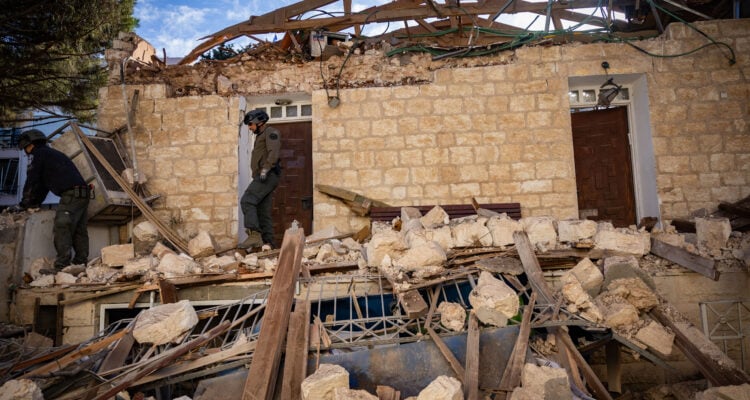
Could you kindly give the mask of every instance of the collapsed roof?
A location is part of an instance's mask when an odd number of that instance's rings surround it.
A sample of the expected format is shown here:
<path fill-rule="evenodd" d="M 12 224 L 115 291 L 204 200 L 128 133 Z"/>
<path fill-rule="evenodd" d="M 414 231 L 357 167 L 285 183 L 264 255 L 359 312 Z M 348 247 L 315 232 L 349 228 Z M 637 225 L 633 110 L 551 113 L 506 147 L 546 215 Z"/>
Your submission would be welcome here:
<path fill-rule="evenodd" d="M 658 35 L 670 21 L 690 22 L 714 19 L 739 18 L 742 11 L 738 2 L 731 0 L 533 0 L 479 0 L 475 1 L 447 0 L 443 1 L 397 0 L 355 12 L 351 0 L 304 0 L 259 16 L 252 16 L 247 20 L 205 37 L 203 42 L 181 60 L 180 64 L 189 64 L 208 51 L 240 37 L 246 37 L 261 43 L 267 43 L 259 36 L 272 33 L 285 33 L 278 46 L 285 50 L 300 49 L 304 37 L 315 31 L 346 32 L 355 42 L 370 41 L 385 41 L 394 47 L 391 54 L 412 51 L 427 51 L 437 57 L 482 55 L 530 44 L 553 43 L 573 41 L 624 41 Z M 524 28 L 496 21 L 502 16 L 519 16 L 530 22 Z M 389 24 L 374 37 L 363 34 L 363 26 L 379 23 Z M 544 22 L 543 29 L 531 29 L 537 21 Z M 395 22 L 404 24 L 402 29 L 390 29 Z"/>

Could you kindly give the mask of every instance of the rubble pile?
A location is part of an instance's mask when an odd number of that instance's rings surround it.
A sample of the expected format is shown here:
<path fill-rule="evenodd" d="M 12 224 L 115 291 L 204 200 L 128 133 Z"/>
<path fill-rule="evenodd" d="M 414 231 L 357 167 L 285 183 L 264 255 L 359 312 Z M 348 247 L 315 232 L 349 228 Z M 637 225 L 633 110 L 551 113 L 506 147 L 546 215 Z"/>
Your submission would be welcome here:
<path fill-rule="evenodd" d="M 575 346 L 615 340 L 629 354 L 665 366 L 679 350 L 707 376 L 702 391 L 708 384 L 742 392 L 749 379 L 723 352 L 658 294 L 650 274 L 669 269 L 688 268 L 712 278 L 724 268 L 747 268 L 748 236 L 727 230 L 726 220 L 712 219 L 696 224 L 696 234 L 680 234 L 670 225 L 649 230 L 644 227 L 615 228 L 607 222 L 530 217 L 514 220 L 506 215 L 479 209 L 476 215 L 452 219 L 438 206 L 423 215 L 415 208 L 403 207 L 400 216 L 389 223 L 372 222 L 369 236 L 360 242 L 331 228 L 305 238 L 298 254 L 301 274 L 309 278 L 305 285 L 320 279 L 344 275 L 356 279 L 384 278 L 398 303 L 389 306 L 397 323 L 404 325 L 395 335 L 385 329 L 364 347 L 341 335 L 343 321 L 336 314 L 326 314 L 320 304 L 301 316 L 299 329 L 293 322 L 306 303 L 297 298 L 293 312 L 262 307 L 263 299 L 233 305 L 235 320 L 213 320 L 224 314 L 219 310 L 196 312 L 187 299 L 143 310 L 125 329 L 108 331 L 78 347 L 89 356 L 52 367 L 31 361 L 20 366 L 17 359 L 0 365 L 7 372 L 4 384 L 36 394 L 28 382 L 35 383 L 45 393 L 60 393 L 60 376 L 76 376 L 78 395 L 105 394 L 104 388 L 92 387 L 91 374 L 109 377 L 120 391 L 136 388 L 130 396 L 161 381 L 199 369 L 210 377 L 209 364 L 230 365 L 229 360 L 253 360 L 265 324 L 275 325 L 274 319 L 255 326 L 257 315 L 288 321 L 287 346 L 294 345 L 292 333 L 302 328 L 305 350 L 299 360 L 286 360 L 287 365 L 303 365 L 312 359 L 341 354 L 333 349 L 376 351 L 384 343 L 436 342 L 448 369 L 416 387 L 391 387 L 387 381 L 369 383 L 378 386 L 351 387 L 349 383 L 361 380 L 361 370 L 324 362 L 289 384 L 301 399 L 462 399 L 474 392 L 495 399 L 582 398 L 612 398 L 610 393 L 622 393 L 616 381 L 604 387 Z M 105 247 L 100 258 L 86 266 L 71 266 L 53 276 L 39 273 L 50 261 L 39 258 L 31 269 L 31 286 L 72 286 L 137 281 L 145 287 L 189 278 L 196 282 L 216 282 L 211 279 L 266 279 L 290 272 L 284 248 L 253 253 L 218 249 L 209 232 L 200 232 L 189 241 L 187 254 L 175 251 L 146 221 L 135 226 L 132 243 Z M 513 352 L 504 356 L 508 363 L 495 359 L 476 364 L 488 349 L 484 333 L 508 329 L 517 337 Z M 372 321 L 372 307 L 362 309 L 354 291 L 347 295 L 351 317 Z M 129 336 L 129 348 L 119 356 L 123 372 L 100 368 L 122 343 Z M 464 367 L 448 346 L 448 338 L 466 336 Z M 499 364 L 498 382 L 488 383 L 477 370 L 491 367 Z M 446 282 L 455 282 L 457 293 L 451 294 Z M 564 271 L 543 278 L 543 270 Z M 84 364 L 89 375 L 76 375 Z M 35 361 L 38 355 L 23 355 Z M 287 358 L 295 353 L 287 347 Z M 478 348 L 481 331 L 482 353 Z M 717 395 L 706 392 L 703 398 Z M 211 342 L 218 336 L 222 343 Z"/>

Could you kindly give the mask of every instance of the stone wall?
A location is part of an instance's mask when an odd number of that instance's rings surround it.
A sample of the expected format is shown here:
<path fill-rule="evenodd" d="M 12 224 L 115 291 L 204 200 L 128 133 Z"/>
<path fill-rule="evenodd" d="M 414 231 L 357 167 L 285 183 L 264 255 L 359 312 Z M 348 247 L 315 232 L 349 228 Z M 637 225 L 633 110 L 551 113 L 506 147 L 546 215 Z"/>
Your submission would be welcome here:
<path fill-rule="evenodd" d="M 128 85 L 128 96 L 137 88 L 141 90 L 136 122 L 138 164 L 149 178 L 149 189 L 164 196 L 154 207 L 189 235 L 206 228 L 228 243 L 237 232 L 237 148 L 238 96 L 305 91 L 312 94 L 314 182 L 338 186 L 395 205 L 467 203 L 474 196 L 481 202 L 521 202 L 524 216 L 549 214 L 561 219 L 578 216 L 568 94 L 568 78 L 602 75 L 602 60 L 610 63 L 609 75 L 640 74 L 646 77 L 659 199 L 663 218 L 681 217 L 699 208 L 714 209 L 720 201 L 736 201 L 750 194 L 750 115 L 747 77 L 750 71 L 750 19 L 701 22 L 696 25 L 717 40 L 733 46 L 737 63 L 729 65 L 727 48 L 711 46 L 684 57 L 654 58 L 622 42 L 527 47 L 484 58 L 432 61 L 424 55 L 386 59 L 373 50 L 350 58 L 341 76 L 340 107 L 329 108 L 318 63 L 293 64 L 253 61 L 180 67 L 157 74 L 142 71 L 133 80 L 167 82 L 141 86 Z M 635 43 L 655 54 L 677 54 L 708 44 L 704 37 L 686 26 L 673 23 L 661 37 Z M 357 229 L 365 223 L 340 202 L 316 192 L 314 199 L 314 231 L 333 225 L 343 230 Z M 111 130 L 124 124 L 125 109 L 119 85 L 101 91 L 100 125 Z M 331 84 L 344 58 L 335 57 L 325 61 L 326 81 Z M 196 93 L 219 93 L 173 98 L 172 93 L 191 93 L 191 86 Z"/>

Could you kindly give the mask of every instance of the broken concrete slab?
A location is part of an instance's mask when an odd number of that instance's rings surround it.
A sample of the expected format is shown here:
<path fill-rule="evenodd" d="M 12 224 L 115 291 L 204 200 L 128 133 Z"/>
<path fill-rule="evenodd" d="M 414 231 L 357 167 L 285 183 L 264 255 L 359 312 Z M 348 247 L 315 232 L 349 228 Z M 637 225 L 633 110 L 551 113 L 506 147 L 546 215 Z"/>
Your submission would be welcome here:
<path fill-rule="evenodd" d="M 186 257 L 180 256 L 173 253 L 166 253 L 161 259 L 157 267 L 157 271 L 164 274 L 167 277 L 172 277 L 186 275 L 200 271 L 200 266 L 194 261 Z"/>
<path fill-rule="evenodd" d="M 401 234 L 392 230 L 374 234 L 366 247 L 368 266 L 379 267 L 383 266 L 383 260 L 387 254 L 391 259 L 400 258 L 403 252 L 408 249 L 408 248 Z"/>
<path fill-rule="evenodd" d="M 598 224 L 594 221 L 590 220 L 561 220 L 557 222 L 558 230 L 558 241 L 566 243 L 576 243 L 583 240 L 592 239 L 596 233 Z"/>
<path fill-rule="evenodd" d="M 583 318 L 595 323 L 597 323 L 603 319 L 602 313 L 594 302 L 592 297 L 589 293 L 585 291 L 579 280 L 573 274 L 563 276 L 562 281 L 563 285 L 561 288 L 562 295 L 568 303 L 567 308 L 570 312 L 578 314 Z"/>
<path fill-rule="evenodd" d="M 573 268 L 565 272 L 562 278 L 563 282 L 566 275 L 573 275 L 580 283 L 582 287 L 590 296 L 595 297 L 599 292 L 604 280 L 604 276 L 598 267 L 588 258 L 584 258 Z"/>
<path fill-rule="evenodd" d="M 461 382 L 456 378 L 443 375 L 439 376 L 418 394 L 417 400 L 464 400 Z"/>
<path fill-rule="evenodd" d="M 401 214 L 400 218 L 404 224 L 414 219 L 419 220 L 422 216 L 421 212 L 418 208 L 412 207 L 401 207 Z"/>
<path fill-rule="evenodd" d="M 600 223 L 599 228 L 594 238 L 594 247 L 598 249 L 615 251 L 634 255 L 639 257 L 647 254 L 650 250 L 650 234 L 646 232 L 642 233 L 635 232 L 628 230 L 616 230 L 611 228 L 611 224 L 605 223 Z"/>
<path fill-rule="evenodd" d="M 498 217 L 492 217 L 485 223 L 492 237 L 492 246 L 509 246 L 514 244 L 513 233 L 517 231 L 522 231 L 523 227 L 521 223 L 507 216 L 507 214 L 503 214 Z"/>
<path fill-rule="evenodd" d="M 161 239 L 161 235 L 155 225 L 149 221 L 144 221 L 137 224 L 133 229 L 132 236 L 135 254 L 138 255 L 144 255 L 149 254 L 156 244 Z"/>
<path fill-rule="evenodd" d="M 647 326 L 641 329 L 636 333 L 635 338 L 646 345 L 652 350 L 664 356 L 669 356 L 672 352 L 675 337 L 674 333 L 667 331 L 662 325 L 655 321 L 651 321 Z"/>
<path fill-rule="evenodd" d="M 451 225 L 451 229 L 454 240 L 455 247 L 491 246 L 493 242 L 493 238 L 489 230 L 485 225 L 485 218 L 480 218 L 473 221 L 470 220 L 459 223 L 455 225 Z"/>
<path fill-rule="evenodd" d="M 566 370 L 562 368 L 555 368 L 547 366 L 538 366 L 532 363 L 526 363 L 521 374 L 521 386 L 524 390 L 536 394 L 536 399 L 553 400 L 567 400 L 572 399 L 572 394 Z"/>
<path fill-rule="evenodd" d="M 215 254 L 217 248 L 216 243 L 210 233 L 202 229 L 199 233 L 188 242 L 188 253 L 191 257 L 196 258 L 206 257 Z"/>
<path fill-rule="evenodd" d="M 435 206 L 428 212 L 420 218 L 420 220 L 423 226 L 428 229 L 435 228 L 443 225 L 447 225 L 450 221 L 450 218 L 448 214 L 443 208 L 439 206 Z"/>
<path fill-rule="evenodd" d="M 447 226 L 443 226 L 426 230 L 425 235 L 426 239 L 432 241 L 436 242 L 446 251 L 447 251 L 455 247 L 455 243 L 450 226 L 445 225 Z"/>
<path fill-rule="evenodd" d="M 603 311 L 604 315 L 604 324 L 612 328 L 618 328 L 630 326 L 639 320 L 639 315 L 637 309 L 631 304 L 625 301 L 605 302 L 599 301 L 601 298 L 597 298 L 596 304 L 598 305 L 599 309 Z"/>
<path fill-rule="evenodd" d="M 378 400 L 378 396 L 376 396 L 364 390 L 358 390 L 347 388 L 341 387 L 337 387 L 334 391 L 333 396 L 333 400 Z"/>
<path fill-rule="evenodd" d="M 133 332 L 134 337 L 138 343 L 151 343 L 157 345 L 165 344 L 175 340 L 197 324 L 198 318 L 196 313 L 189 300 L 184 300 L 174 303 L 161 305 L 145 310 L 138 314 Z"/>
<path fill-rule="evenodd" d="M 722 248 L 726 247 L 730 235 L 732 230 L 729 219 L 725 218 L 695 218 L 697 240 L 699 249 L 706 251 L 710 254 L 715 254 L 719 255 Z"/>
<path fill-rule="evenodd" d="M 627 278 L 636 277 L 642 280 L 647 286 L 653 290 L 655 290 L 656 286 L 654 280 L 647 272 L 640 268 L 638 260 L 632 256 L 614 256 L 605 258 L 603 263 L 604 281 L 602 286 L 606 287 L 614 280 L 622 278 Z"/>
<path fill-rule="evenodd" d="M 442 266 L 447 259 L 446 253 L 438 243 L 431 241 L 421 245 L 410 249 L 403 253 L 403 256 L 395 260 L 393 264 L 403 270 L 413 271 L 422 267 L 437 266 Z"/>
<path fill-rule="evenodd" d="M 5 382 L 0 388 L 0 400 L 44 400 L 43 394 L 39 386 L 33 381 L 29 379 L 21 379 L 15 380 L 16 379 Z"/>
<path fill-rule="evenodd" d="M 460 304 L 451 302 L 443 301 L 438 305 L 437 311 L 440 315 L 440 321 L 443 326 L 453 331 L 462 331 L 464 328 L 467 314 L 465 309 Z"/>
<path fill-rule="evenodd" d="M 500 327 L 507 325 L 507 320 L 517 314 L 519 309 L 519 303 L 517 294 L 509 286 L 486 271 L 482 271 L 478 280 L 477 286 L 473 289 L 469 296 L 469 301 L 476 313 L 478 318 L 482 323 Z"/>
<path fill-rule="evenodd" d="M 303 380 L 301 387 L 302 400 L 333 400 L 335 388 L 344 388 L 349 389 L 349 374 L 346 369 L 338 365 L 332 364 L 321 364 L 315 372 Z"/>
<path fill-rule="evenodd" d="M 134 248 L 133 243 L 128 244 L 124 244 L 107 246 L 101 249 L 101 261 L 104 266 L 113 267 L 122 267 L 126 262 L 135 257 Z"/>
<path fill-rule="evenodd" d="M 554 248 L 557 243 L 557 231 L 555 227 L 556 219 L 549 216 L 539 216 L 537 217 L 527 217 L 520 220 L 525 232 L 527 233 L 529 240 L 534 247 L 541 246 L 547 248 Z"/>
<path fill-rule="evenodd" d="M 627 278 L 615 279 L 606 286 L 606 289 L 610 294 L 618 296 L 624 299 L 634 306 L 640 312 L 646 312 L 650 310 L 654 307 L 659 304 L 658 296 L 639 278 L 633 278 Z"/>

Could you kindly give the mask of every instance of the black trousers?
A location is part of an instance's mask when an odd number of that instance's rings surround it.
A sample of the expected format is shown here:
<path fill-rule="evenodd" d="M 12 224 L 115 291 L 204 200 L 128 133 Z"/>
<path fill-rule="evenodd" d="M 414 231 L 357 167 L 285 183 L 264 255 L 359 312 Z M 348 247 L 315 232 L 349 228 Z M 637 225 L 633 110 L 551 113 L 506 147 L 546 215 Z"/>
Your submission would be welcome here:
<path fill-rule="evenodd" d="M 278 173 L 272 171 L 268 173 L 266 181 L 262 182 L 258 179 L 253 179 L 251 183 L 249 184 L 240 201 L 240 205 L 244 215 L 244 228 L 260 232 L 264 243 L 270 244 L 275 247 L 273 236 L 274 232 L 273 227 L 273 222 L 271 214 L 272 210 L 272 195 L 279 183 L 280 177 Z"/>
<path fill-rule="evenodd" d="M 87 227 L 87 212 L 89 201 L 88 197 L 83 198 L 75 196 L 74 189 L 61 193 L 60 202 L 56 212 L 53 231 L 54 237 L 54 244 L 57 254 L 55 262 L 55 268 L 60 269 L 72 264 L 84 264 L 88 262 L 89 246 L 89 241 Z M 71 248 L 73 249 L 74 255 L 71 254 Z"/>

